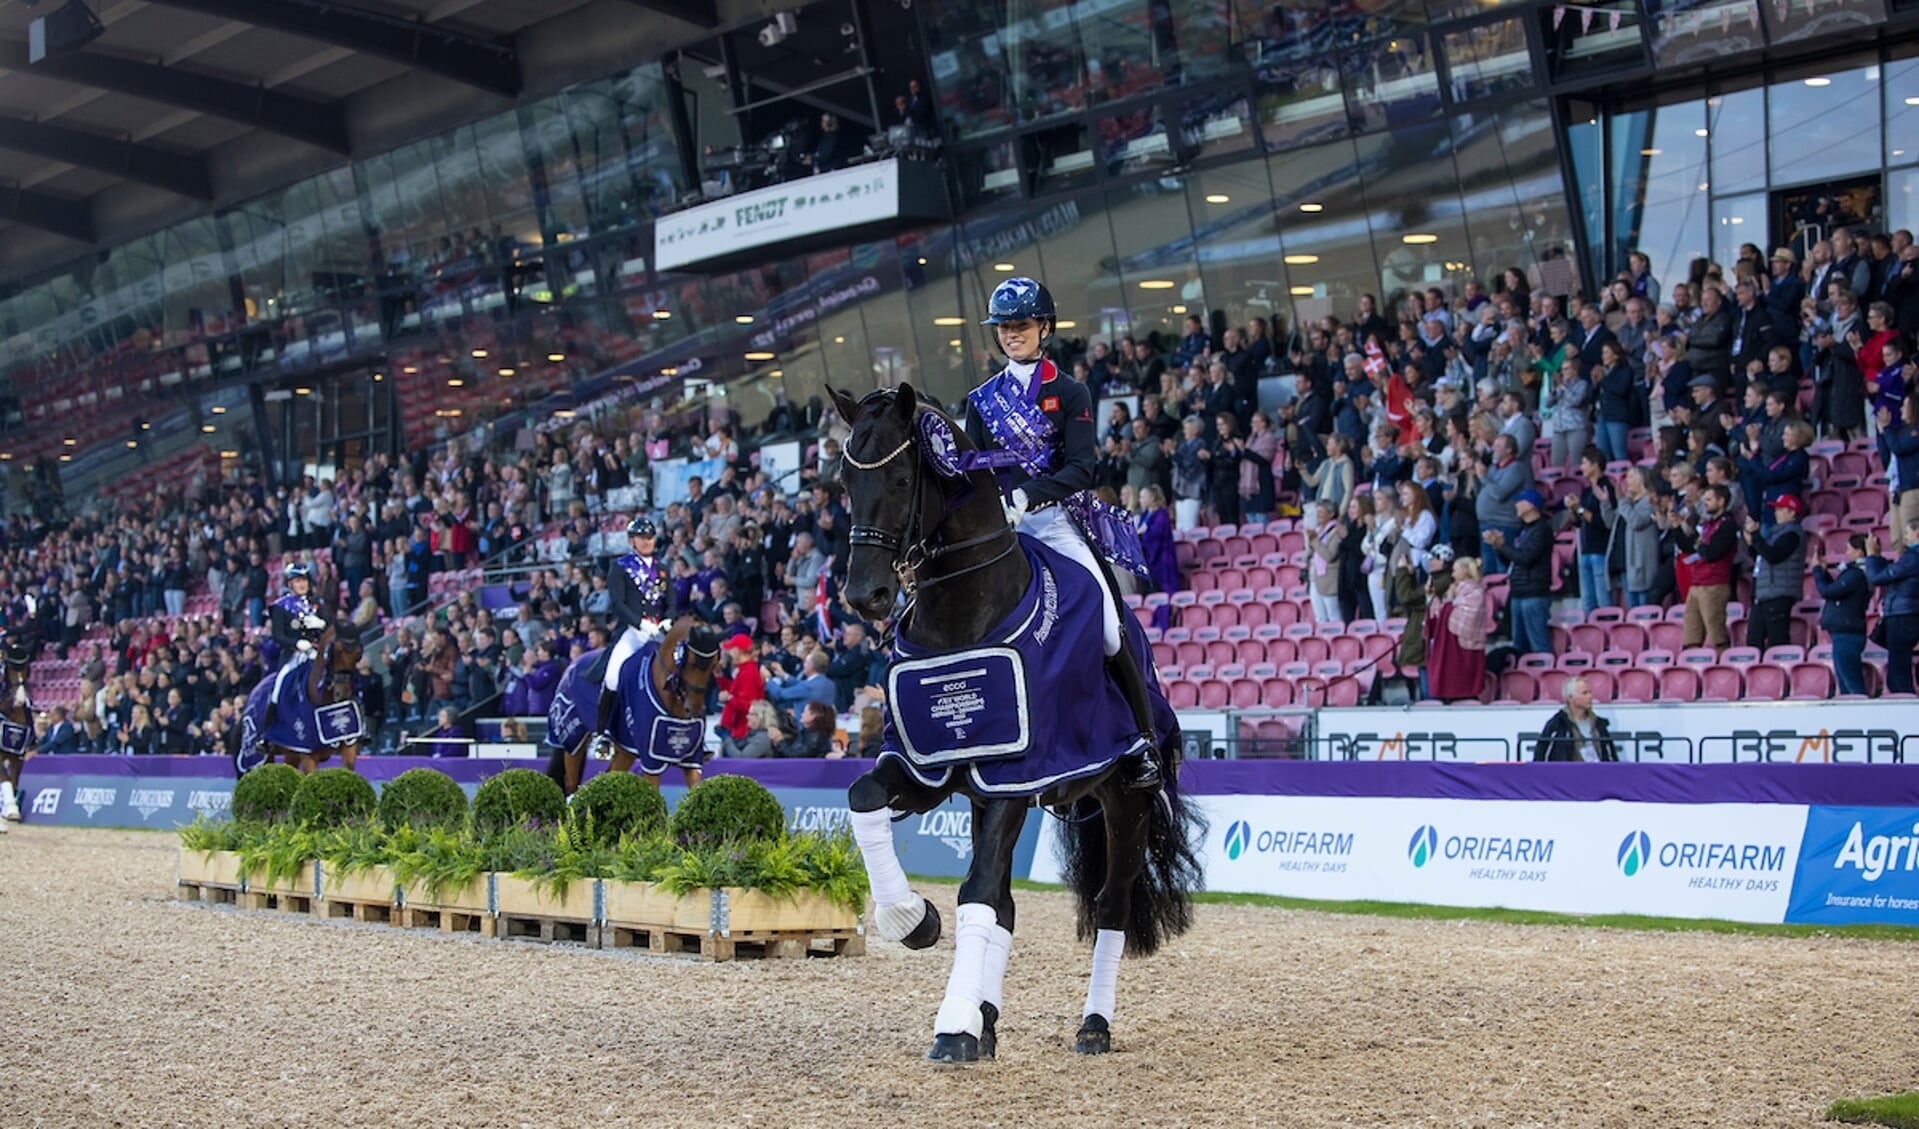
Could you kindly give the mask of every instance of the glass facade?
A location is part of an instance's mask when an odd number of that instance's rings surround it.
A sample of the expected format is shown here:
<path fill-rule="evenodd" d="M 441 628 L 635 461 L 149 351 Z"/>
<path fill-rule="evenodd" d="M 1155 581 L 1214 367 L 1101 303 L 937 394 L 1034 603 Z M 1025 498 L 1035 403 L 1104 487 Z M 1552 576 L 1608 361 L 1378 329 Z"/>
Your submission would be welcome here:
<path fill-rule="evenodd" d="M 1592 282 L 1643 249 L 1662 280 L 1798 234 L 1800 211 L 1845 206 L 1899 226 L 1919 219 L 1919 50 L 1898 48 L 1822 61 L 1817 70 L 1750 66 L 1718 84 L 1644 100 L 1636 76 L 1651 67 L 1722 59 L 1807 35 L 1803 14 L 1748 0 L 1609 1 L 1578 7 L 1482 0 L 1384 0 L 1332 5 L 1304 0 L 922 0 L 916 9 L 956 218 L 847 247 L 782 253 L 739 269 L 660 272 L 651 265 L 652 221 L 690 191 L 670 101 L 680 88 L 701 146 L 752 140 L 711 68 L 688 67 L 678 88 L 657 63 L 606 77 L 81 259 L 0 295 L 0 409 L 9 428 L 59 452 L 114 438 L 167 405 L 198 411 L 219 384 L 276 376 L 285 388 L 318 367 L 354 380 L 325 410 L 276 399 L 263 425 L 310 457 L 333 436 L 419 443 L 607 372 L 727 399 L 751 425 L 779 402 L 911 378 L 950 402 L 995 365 L 993 345 L 976 324 L 992 286 L 1015 271 L 1043 277 L 1058 296 L 1065 337 L 1176 336 L 1187 313 L 1241 324 L 1260 316 L 1279 337 L 1327 314 L 1350 315 L 1362 294 L 1391 305 L 1413 290 L 1495 284 L 1504 270 Z M 1825 6 L 1847 28 L 1884 19 L 1873 0 Z M 1808 187 L 1847 178 L 1839 206 Z"/>

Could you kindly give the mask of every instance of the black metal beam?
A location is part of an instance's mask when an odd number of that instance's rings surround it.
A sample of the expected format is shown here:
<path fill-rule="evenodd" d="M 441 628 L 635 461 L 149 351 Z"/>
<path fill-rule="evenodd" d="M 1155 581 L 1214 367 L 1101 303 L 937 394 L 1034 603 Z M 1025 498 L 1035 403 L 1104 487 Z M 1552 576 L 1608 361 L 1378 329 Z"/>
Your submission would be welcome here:
<path fill-rule="evenodd" d="M 42 192 L 13 185 L 0 184 L 0 216 L 24 225 L 56 234 L 87 244 L 96 242 L 89 203 L 85 200 Z"/>
<path fill-rule="evenodd" d="M 204 158 L 52 123 L 0 118 L 0 149 L 33 155 L 109 174 L 199 200 L 211 201 L 213 197 L 209 172 Z"/>
<path fill-rule="evenodd" d="M 0 42 L 0 69 L 47 76 L 78 85 L 121 93 L 253 126 L 344 155 L 351 153 L 344 111 L 338 104 L 177 68 L 109 55 L 81 52 L 47 58 L 29 65 L 25 42 Z"/>
<path fill-rule="evenodd" d="M 720 20 L 717 8 L 717 0 L 629 0 L 634 4 L 647 10 L 708 30 L 714 30 L 720 27 Z"/>
<path fill-rule="evenodd" d="M 421 68 L 481 90 L 511 98 L 522 92 L 522 78 L 517 52 L 511 45 L 330 0 L 149 0 L 153 3 L 184 9 L 318 41 Z"/>

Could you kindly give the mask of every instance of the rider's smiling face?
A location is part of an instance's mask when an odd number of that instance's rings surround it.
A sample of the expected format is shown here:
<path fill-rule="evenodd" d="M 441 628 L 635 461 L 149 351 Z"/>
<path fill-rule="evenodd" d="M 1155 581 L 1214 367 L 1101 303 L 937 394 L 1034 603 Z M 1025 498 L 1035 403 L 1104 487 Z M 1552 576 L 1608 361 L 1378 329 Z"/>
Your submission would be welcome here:
<path fill-rule="evenodd" d="M 1011 359 L 1024 362 L 1035 359 L 1039 354 L 1042 340 L 1041 323 L 1033 319 L 1021 319 L 1001 323 L 995 326 L 1000 346 Z"/>

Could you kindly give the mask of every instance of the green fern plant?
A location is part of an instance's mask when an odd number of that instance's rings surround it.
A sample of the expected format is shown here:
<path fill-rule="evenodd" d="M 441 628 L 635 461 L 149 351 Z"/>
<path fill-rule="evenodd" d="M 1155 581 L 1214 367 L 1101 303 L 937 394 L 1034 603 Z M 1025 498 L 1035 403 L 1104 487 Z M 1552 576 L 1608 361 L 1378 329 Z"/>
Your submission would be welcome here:
<path fill-rule="evenodd" d="M 318 856 L 320 834 L 311 828 L 289 823 L 265 825 L 260 833 L 240 846 L 237 852 L 243 873 L 263 875 L 270 883 L 293 882 L 300 878 L 306 866 Z"/>
<path fill-rule="evenodd" d="M 486 870 L 481 845 L 462 833 L 442 828 L 430 828 L 417 834 L 406 850 L 395 850 L 389 864 L 398 882 L 424 891 L 431 900 L 443 899 L 449 892 L 466 886 Z"/>

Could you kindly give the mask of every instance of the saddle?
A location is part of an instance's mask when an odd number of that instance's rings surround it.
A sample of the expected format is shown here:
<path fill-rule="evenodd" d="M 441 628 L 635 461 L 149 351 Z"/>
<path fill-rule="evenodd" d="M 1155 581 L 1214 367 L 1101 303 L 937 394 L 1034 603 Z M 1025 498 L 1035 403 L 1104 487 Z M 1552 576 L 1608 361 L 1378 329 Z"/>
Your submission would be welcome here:
<path fill-rule="evenodd" d="M 610 665 L 610 659 L 614 648 L 610 646 L 600 649 L 590 663 L 581 673 L 581 679 L 595 685 L 604 685 L 605 676 Z"/>

